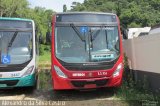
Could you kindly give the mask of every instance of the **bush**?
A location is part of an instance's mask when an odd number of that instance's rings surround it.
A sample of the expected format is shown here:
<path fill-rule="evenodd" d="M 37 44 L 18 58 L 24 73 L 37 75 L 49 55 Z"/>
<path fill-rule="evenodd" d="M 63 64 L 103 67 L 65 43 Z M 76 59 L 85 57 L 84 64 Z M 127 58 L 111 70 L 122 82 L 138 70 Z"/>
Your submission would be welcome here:
<path fill-rule="evenodd" d="M 121 87 L 116 91 L 116 96 L 121 98 L 122 100 L 126 100 L 129 104 L 134 106 L 137 105 L 142 105 L 143 103 L 145 104 L 147 100 L 147 104 L 154 103 L 158 106 L 158 105 L 160 102 L 160 96 L 158 94 L 160 93 L 156 94 L 155 94 L 149 90 L 149 85 L 148 81 L 147 76 L 144 76 L 144 79 L 141 81 L 137 81 L 137 83 L 134 79 L 133 73 L 128 67 L 127 61 L 127 57 L 125 55 L 124 60 L 124 66 L 125 66 L 123 79 L 123 83 Z"/>
<path fill-rule="evenodd" d="M 50 46 L 49 45 L 45 45 L 44 49 L 46 52 L 50 52 L 51 50 Z"/>
<path fill-rule="evenodd" d="M 44 49 L 42 45 L 40 43 L 39 48 L 39 55 L 44 55 Z"/>

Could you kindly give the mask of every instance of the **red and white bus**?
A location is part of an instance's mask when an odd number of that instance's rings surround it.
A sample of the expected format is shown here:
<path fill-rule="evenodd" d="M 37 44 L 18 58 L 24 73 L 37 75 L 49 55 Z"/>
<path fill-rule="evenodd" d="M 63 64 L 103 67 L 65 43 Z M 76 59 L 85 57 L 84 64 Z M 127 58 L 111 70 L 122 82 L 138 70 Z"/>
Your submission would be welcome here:
<path fill-rule="evenodd" d="M 123 57 L 122 42 L 122 38 L 120 28 L 120 23 L 117 15 L 110 13 L 83 12 L 72 12 L 68 13 L 58 13 L 53 16 L 52 29 L 52 53 L 51 51 L 52 61 L 51 69 L 53 84 L 53 90 L 76 89 L 87 89 L 91 88 L 110 87 L 116 87 L 120 86 L 122 81 L 123 67 Z"/>

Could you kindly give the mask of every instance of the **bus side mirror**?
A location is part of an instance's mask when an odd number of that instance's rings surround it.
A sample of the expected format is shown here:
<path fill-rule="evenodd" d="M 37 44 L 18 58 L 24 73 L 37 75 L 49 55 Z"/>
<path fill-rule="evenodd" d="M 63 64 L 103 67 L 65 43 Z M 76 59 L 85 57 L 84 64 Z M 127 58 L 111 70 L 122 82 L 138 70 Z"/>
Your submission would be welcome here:
<path fill-rule="evenodd" d="M 124 39 L 128 39 L 128 33 L 127 29 L 122 29 L 123 40 Z"/>

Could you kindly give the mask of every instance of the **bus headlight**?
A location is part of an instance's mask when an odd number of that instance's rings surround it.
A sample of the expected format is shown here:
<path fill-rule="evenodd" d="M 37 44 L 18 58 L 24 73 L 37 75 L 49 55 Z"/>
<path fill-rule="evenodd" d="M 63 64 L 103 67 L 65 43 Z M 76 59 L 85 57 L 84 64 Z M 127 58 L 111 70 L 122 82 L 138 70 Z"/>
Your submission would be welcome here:
<path fill-rule="evenodd" d="M 23 77 L 29 75 L 32 73 L 34 66 L 32 66 L 28 68 L 26 72 L 21 76 Z"/>
<path fill-rule="evenodd" d="M 54 68 L 58 76 L 62 78 L 67 78 L 67 77 L 61 70 L 58 66 L 54 66 Z"/>
<path fill-rule="evenodd" d="M 119 76 L 120 71 L 122 68 L 122 63 L 120 63 L 117 67 L 114 73 L 113 72 L 113 77 Z"/>

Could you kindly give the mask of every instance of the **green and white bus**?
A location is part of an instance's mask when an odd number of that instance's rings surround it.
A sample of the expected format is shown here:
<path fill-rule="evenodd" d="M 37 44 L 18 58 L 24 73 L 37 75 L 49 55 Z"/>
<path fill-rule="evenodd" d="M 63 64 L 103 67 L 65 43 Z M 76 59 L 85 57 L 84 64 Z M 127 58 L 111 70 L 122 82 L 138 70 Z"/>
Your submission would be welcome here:
<path fill-rule="evenodd" d="M 0 88 L 4 88 L 21 87 L 34 87 L 36 84 L 37 74 L 36 55 L 36 41 L 35 26 L 34 21 L 29 19 L 13 18 L 5 18 L 1 17 L 0 20 Z"/>

